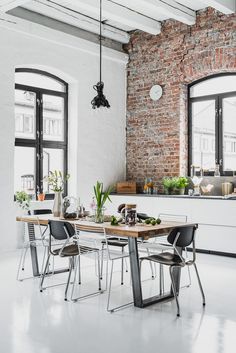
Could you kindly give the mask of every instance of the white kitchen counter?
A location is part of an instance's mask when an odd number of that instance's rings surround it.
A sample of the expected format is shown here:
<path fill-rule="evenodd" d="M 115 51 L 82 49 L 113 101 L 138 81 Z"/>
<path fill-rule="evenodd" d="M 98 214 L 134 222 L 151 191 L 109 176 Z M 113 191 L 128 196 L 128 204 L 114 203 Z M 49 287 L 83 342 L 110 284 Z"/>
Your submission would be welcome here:
<path fill-rule="evenodd" d="M 132 203 L 137 204 L 137 211 L 141 213 L 146 213 L 151 216 L 158 217 L 159 213 L 181 215 L 186 215 L 189 222 L 195 222 L 199 224 L 199 228 L 196 237 L 196 247 L 199 249 L 217 251 L 215 252 L 231 253 L 236 255 L 236 200 L 223 199 L 222 197 L 204 197 L 181 197 L 161 195 L 121 195 L 115 194 L 111 196 L 112 203 L 107 202 L 106 206 L 108 214 L 116 214 L 118 205 L 125 203 Z"/>

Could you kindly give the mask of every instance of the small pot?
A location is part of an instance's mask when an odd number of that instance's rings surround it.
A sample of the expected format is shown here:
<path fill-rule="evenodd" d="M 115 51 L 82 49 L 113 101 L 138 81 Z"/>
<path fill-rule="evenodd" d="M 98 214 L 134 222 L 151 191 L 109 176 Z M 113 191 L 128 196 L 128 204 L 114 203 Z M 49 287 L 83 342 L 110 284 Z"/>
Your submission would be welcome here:
<path fill-rule="evenodd" d="M 45 199 L 45 193 L 39 193 L 37 199 L 38 197 L 38 201 L 44 201 Z"/>
<path fill-rule="evenodd" d="M 179 191 L 179 195 L 184 195 L 185 193 L 185 188 L 180 188 Z"/>

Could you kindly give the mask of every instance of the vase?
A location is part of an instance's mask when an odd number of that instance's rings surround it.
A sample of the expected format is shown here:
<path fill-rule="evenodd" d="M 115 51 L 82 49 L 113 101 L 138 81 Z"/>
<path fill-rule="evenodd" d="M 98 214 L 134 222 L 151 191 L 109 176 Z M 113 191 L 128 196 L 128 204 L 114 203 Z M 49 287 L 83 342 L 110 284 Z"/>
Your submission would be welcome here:
<path fill-rule="evenodd" d="M 104 221 L 104 214 L 105 208 L 103 207 L 97 207 L 93 210 L 95 211 L 94 215 L 94 219 L 95 223 L 103 223 Z"/>
<path fill-rule="evenodd" d="M 62 210 L 62 192 L 55 192 L 54 198 L 53 211 L 53 216 L 56 217 L 60 217 Z"/>
<path fill-rule="evenodd" d="M 184 195 L 185 193 L 185 186 L 184 188 L 180 188 L 179 191 L 179 195 Z"/>

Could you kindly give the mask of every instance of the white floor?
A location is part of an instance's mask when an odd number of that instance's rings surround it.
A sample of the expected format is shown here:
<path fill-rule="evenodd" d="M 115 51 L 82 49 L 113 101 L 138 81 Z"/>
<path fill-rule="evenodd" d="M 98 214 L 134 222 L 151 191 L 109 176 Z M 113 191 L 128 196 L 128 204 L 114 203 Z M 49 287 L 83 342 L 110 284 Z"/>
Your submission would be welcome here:
<path fill-rule="evenodd" d="M 126 353 L 130 352 L 141 353 L 157 352 L 164 353 L 174 352 L 181 353 L 236 353 L 236 347 L 236 259 L 198 254 L 197 258 L 206 296 L 207 306 L 203 309 L 199 290 L 193 272 L 192 277 L 193 284 L 190 288 L 183 288 L 180 293 L 181 317 L 176 319 L 176 307 L 174 301 L 154 305 L 144 309 L 130 307 L 112 314 L 106 313 L 106 294 L 94 297 L 75 303 L 63 301 L 63 287 L 56 287 L 48 289 L 43 293 L 39 292 L 37 279 L 29 279 L 19 283 L 15 278 L 19 252 L 0 255 L 0 281 L 1 285 L 0 302 L 0 353 Z M 126 286 L 119 286 L 119 272 L 117 271 L 114 278 L 114 290 L 112 297 L 112 304 L 118 305 L 131 299 L 131 294 L 129 286 L 129 272 L 126 276 Z M 93 262 L 86 259 L 83 264 L 83 280 L 82 287 L 85 291 L 91 289 L 96 289 L 97 283 L 94 276 Z M 158 280 L 150 280 L 150 268 L 144 266 L 143 284 L 145 295 L 158 289 Z M 64 275 L 58 275 L 57 280 L 61 280 Z M 52 284 L 55 280 L 51 278 L 47 280 Z M 187 279 L 183 277 L 182 284 Z M 30 268 L 29 262 L 25 265 Z"/>

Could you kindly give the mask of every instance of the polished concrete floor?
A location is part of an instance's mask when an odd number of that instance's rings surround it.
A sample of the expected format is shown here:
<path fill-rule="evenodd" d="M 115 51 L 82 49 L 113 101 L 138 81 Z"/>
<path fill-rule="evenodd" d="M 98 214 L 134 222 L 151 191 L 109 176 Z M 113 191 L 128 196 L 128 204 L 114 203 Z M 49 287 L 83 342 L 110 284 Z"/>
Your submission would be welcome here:
<path fill-rule="evenodd" d="M 16 281 L 16 270 L 19 252 L 0 254 L 0 280 L 1 286 L 0 299 L 0 353 L 7 353 L 147 353 L 151 352 L 170 353 L 236 353 L 236 259 L 198 254 L 198 264 L 206 296 L 207 306 L 203 309 L 199 290 L 193 272 L 191 288 L 182 288 L 180 295 L 180 301 L 182 314 L 180 318 L 176 318 L 176 307 L 174 301 L 154 305 L 144 309 L 130 307 L 112 314 L 106 312 L 106 294 L 94 297 L 75 303 L 63 301 L 63 286 L 51 288 L 40 294 L 38 287 L 38 279 L 28 279 L 21 282 Z M 117 266 L 114 278 L 114 290 L 112 294 L 112 304 L 118 305 L 131 299 L 129 273 L 126 274 L 125 285 L 121 287 L 119 283 L 120 275 Z M 90 259 L 84 259 L 83 264 L 83 270 L 82 287 L 84 291 L 96 289 L 97 284 L 94 273 L 94 262 Z M 150 280 L 150 269 L 147 263 L 143 270 L 143 284 L 145 296 L 151 294 L 158 290 L 158 280 Z M 65 279 L 65 275 L 59 275 L 47 279 L 47 283 L 54 284 L 58 281 Z M 188 280 L 183 272 L 182 284 Z M 27 262 L 25 267 L 29 268 L 31 263 Z"/>

